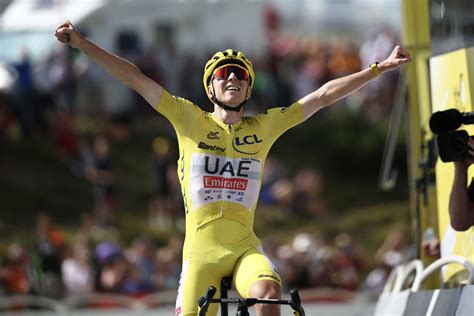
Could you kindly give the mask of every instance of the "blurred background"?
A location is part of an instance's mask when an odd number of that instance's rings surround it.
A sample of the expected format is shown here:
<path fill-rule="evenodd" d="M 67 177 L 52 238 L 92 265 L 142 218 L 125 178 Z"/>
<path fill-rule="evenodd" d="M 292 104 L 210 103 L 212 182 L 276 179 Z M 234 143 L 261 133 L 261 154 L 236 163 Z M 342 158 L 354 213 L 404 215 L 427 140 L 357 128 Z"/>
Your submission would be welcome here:
<path fill-rule="evenodd" d="M 251 115 L 272 107 L 288 105 L 330 80 L 368 67 L 370 63 L 384 59 L 401 40 L 401 0 L 265 0 L 243 1 L 203 0 L 0 0 L 0 295 L 29 294 L 58 299 L 93 293 L 123 294 L 129 297 L 140 297 L 155 293 L 172 293 L 160 302 L 173 304 L 181 266 L 181 249 L 184 236 L 184 215 L 176 169 L 178 153 L 175 133 L 171 125 L 136 94 L 112 78 L 78 51 L 58 43 L 53 35 L 56 27 L 67 18 L 87 37 L 104 48 L 135 63 L 142 71 L 174 94 L 188 99 L 206 110 L 212 109 L 202 87 L 203 66 L 215 51 L 231 48 L 243 51 L 254 63 L 256 78 L 253 96 L 246 106 L 247 115 Z M 392 267 L 416 257 L 407 175 L 406 124 L 399 124 L 393 134 L 393 111 L 397 102 L 404 102 L 402 74 L 394 70 L 285 134 L 274 146 L 267 162 L 254 228 L 285 281 L 285 291 L 294 286 L 314 301 L 347 301 L 362 292 L 366 301 L 375 301 Z M 396 175 L 382 185 L 382 166 L 388 154 Z M 386 150 L 389 130 L 392 136 L 391 153 Z"/>

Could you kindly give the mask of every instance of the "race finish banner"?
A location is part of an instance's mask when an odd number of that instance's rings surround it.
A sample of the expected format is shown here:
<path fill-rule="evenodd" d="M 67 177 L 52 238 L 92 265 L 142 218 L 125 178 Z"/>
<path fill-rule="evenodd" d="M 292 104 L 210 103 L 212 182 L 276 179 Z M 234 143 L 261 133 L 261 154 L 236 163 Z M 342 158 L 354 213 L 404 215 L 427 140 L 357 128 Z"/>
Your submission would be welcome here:
<path fill-rule="evenodd" d="M 432 112 L 443 111 L 448 109 L 455 108 L 461 112 L 469 112 L 474 111 L 474 47 L 457 50 L 430 58 L 430 81 L 432 108 Z M 439 158 L 436 165 L 436 185 L 438 209 L 438 223 L 441 246 L 441 256 L 446 257 L 454 255 L 465 257 L 474 264 L 474 226 L 464 232 L 457 232 L 450 226 L 449 209 L 449 201 L 454 175 L 454 166 L 452 162 L 443 163 Z M 455 282 L 466 278 L 458 273 L 463 266 L 454 265 L 448 265 L 442 271 L 442 280 Z M 462 125 L 460 129 L 465 129 L 470 135 L 474 137 L 474 125 Z M 469 184 L 474 175 L 474 167 L 470 167 L 468 176 Z"/>

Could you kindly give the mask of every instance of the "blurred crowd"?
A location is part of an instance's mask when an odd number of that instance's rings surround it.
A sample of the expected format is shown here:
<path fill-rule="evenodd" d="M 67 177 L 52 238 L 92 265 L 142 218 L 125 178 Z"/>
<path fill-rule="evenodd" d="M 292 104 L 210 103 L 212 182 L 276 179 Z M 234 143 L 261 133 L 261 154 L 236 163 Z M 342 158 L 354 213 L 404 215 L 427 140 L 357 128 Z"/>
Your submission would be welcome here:
<path fill-rule="evenodd" d="M 117 231 L 115 236 L 110 233 L 106 234 L 94 225 L 91 215 L 83 214 L 80 225 L 73 238 L 66 236 L 64 229 L 53 221 L 46 213 L 39 213 L 36 219 L 36 238 L 31 249 L 14 242 L 9 245 L 7 252 L 0 257 L 0 295 L 30 294 L 59 299 L 70 296 L 92 293 L 112 293 L 139 297 L 160 291 L 175 291 L 178 285 L 181 268 L 181 252 L 183 241 L 182 234 L 171 234 L 166 243 L 160 244 L 150 236 L 142 235 L 135 237 L 127 245 L 120 241 Z M 363 246 L 347 233 L 338 233 L 332 240 L 317 233 L 305 231 L 297 233 L 285 243 L 279 244 L 271 237 L 264 239 L 263 244 L 266 253 L 275 265 L 284 282 L 284 291 L 294 288 L 302 289 L 315 288 L 329 288 L 363 292 L 373 299 L 380 293 L 392 269 L 398 265 L 407 263 L 415 258 L 415 253 L 402 230 L 395 229 L 388 233 L 387 237 L 374 256 L 368 254 Z"/>
<path fill-rule="evenodd" d="M 104 104 L 104 92 L 97 77 L 97 67 L 76 51 L 64 46 L 57 46 L 46 59 L 33 62 L 26 50 L 18 61 L 4 68 L 12 85 L 0 89 L 0 144 L 32 137 L 44 137 L 54 143 L 58 155 L 75 176 L 83 178 L 90 183 L 94 204 L 90 213 L 84 213 L 74 235 L 67 237 L 61 226 L 54 223 L 46 211 L 39 213 L 36 222 L 36 236 L 33 248 L 15 243 L 8 245 L 0 260 L 0 294 L 38 294 L 55 298 L 94 291 L 138 295 L 177 288 L 181 264 L 182 237 L 184 228 L 179 184 L 176 174 L 176 154 L 173 150 L 174 138 L 172 130 L 161 130 L 150 146 L 151 162 L 150 166 L 151 182 L 148 223 L 153 229 L 175 231 L 165 244 L 160 244 L 148 235 L 137 236 L 129 243 L 124 242 L 114 228 L 115 222 L 117 173 L 110 151 L 111 142 L 124 142 L 129 136 L 130 122 L 152 114 L 158 116 L 144 100 L 131 92 L 131 104 L 124 113 L 108 113 Z M 277 32 L 269 33 L 269 48 L 265 54 L 254 58 L 256 80 L 252 100 L 247 107 L 249 115 L 274 106 L 287 105 L 315 90 L 327 81 L 356 71 L 386 57 L 397 42 L 397 36 L 390 30 L 376 30 L 359 46 L 345 39 L 324 42 Z M 352 290 L 362 287 L 380 289 L 393 264 L 408 260 L 402 239 L 388 250 L 397 252 L 398 257 L 385 258 L 386 250 L 372 260 L 348 233 L 340 233 L 332 241 L 307 231 L 294 236 L 287 244 L 281 245 L 270 239 L 264 241 L 266 251 L 275 263 L 288 287 L 334 287 Z M 202 88 L 202 68 L 211 53 L 198 56 L 184 55 L 172 43 L 166 46 L 130 49 L 116 52 L 137 64 L 142 71 L 174 94 L 188 99 L 208 110 L 210 105 Z M 266 162 L 260 204 L 279 206 L 292 214 L 315 218 L 327 211 L 324 195 L 324 179 L 318 170 L 303 168 L 291 174 L 275 157 L 270 156 Z M 358 93 L 340 102 L 376 121 L 390 113 L 399 73 L 393 72 L 368 85 Z M 361 275 L 374 261 L 381 270 L 370 279 L 362 280 Z M 83 137 L 84 129 L 93 136 Z"/>
<path fill-rule="evenodd" d="M 79 228 L 72 238 L 68 238 L 61 226 L 55 224 L 47 213 L 39 213 L 36 219 L 36 237 L 31 250 L 17 243 L 9 245 L 7 255 L 1 258 L 0 267 L 0 291 L 1 295 L 24 294 L 36 294 L 53 298 L 60 298 L 71 295 L 97 292 L 102 293 L 117 293 L 138 296 L 164 290 L 176 289 L 178 282 L 181 264 L 181 250 L 183 241 L 180 235 L 171 235 L 166 244 L 158 246 L 156 242 L 148 236 L 138 236 L 125 246 L 120 243 L 118 232 L 104 234 L 104 231 L 97 227 L 89 214 L 83 214 Z"/>

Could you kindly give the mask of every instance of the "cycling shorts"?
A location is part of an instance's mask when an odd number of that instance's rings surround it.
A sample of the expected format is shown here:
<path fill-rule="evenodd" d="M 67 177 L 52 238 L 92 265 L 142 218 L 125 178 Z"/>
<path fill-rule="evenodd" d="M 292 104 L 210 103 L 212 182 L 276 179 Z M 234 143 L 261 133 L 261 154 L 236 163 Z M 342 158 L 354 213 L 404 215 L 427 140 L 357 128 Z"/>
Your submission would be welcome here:
<path fill-rule="evenodd" d="M 250 228 L 238 222 L 224 218 L 222 218 L 201 226 L 192 238 L 187 238 L 187 242 L 191 243 L 189 247 L 188 257 L 184 258 L 176 306 L 176 315 L 186 316 L 191 315 L 195 316 L 198 312 L 197 300 L 205 294 L 210 285 L 216 287 L 217 291 L 215 297 L 219 297 L 220 291 L 221 279 L 227 276 L 232 276 L 233 286 L 242 297 L 249 297 L 250 288 L 256 282 L 262 280 L 271 280 L 281 285 L 281 280 L 273 264 L 264 253 L 260 242 Z M 211 304 L 207 314 L 211 316 L 217 315 L 218 304 Z"/>

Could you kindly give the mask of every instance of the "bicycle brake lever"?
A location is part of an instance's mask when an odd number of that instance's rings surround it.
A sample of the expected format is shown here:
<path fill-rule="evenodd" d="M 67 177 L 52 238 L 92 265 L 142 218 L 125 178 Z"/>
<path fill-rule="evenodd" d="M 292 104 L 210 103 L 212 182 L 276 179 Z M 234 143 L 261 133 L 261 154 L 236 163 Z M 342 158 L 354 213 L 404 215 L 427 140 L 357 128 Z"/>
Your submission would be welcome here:
<path fill-rule="evenodd" d="M 198 299 L 198 305 L 200 308 L 199 312 L 199 316 L 205 316 L 209 307 L 210 304 L 216 292 L 216 288 L 212 286 L 210 286 L 207 291 L 205 296 L 203 296 Z"/>
<path fill-rule="evenodd" d="M 301 299 L 297 290 L 295 289 L 291 289 L 290 292 L 291 302 L 290 300 L 290 305 L 294 311 L 294 315 L 297 316 L 305 316 L 305 313 L 303 308 L 301 304 Z"/>

